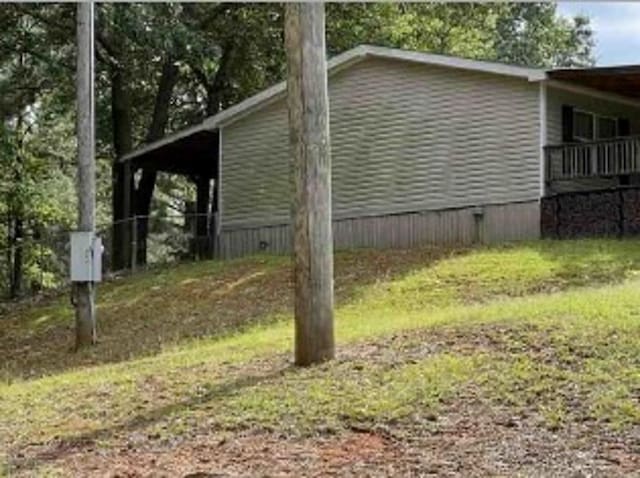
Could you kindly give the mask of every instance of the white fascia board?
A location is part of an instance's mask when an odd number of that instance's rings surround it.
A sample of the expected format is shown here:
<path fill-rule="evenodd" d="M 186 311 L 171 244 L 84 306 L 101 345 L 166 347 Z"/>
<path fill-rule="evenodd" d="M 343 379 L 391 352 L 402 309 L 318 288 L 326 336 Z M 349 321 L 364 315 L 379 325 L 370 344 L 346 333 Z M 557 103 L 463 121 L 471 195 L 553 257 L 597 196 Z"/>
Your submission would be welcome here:
<path fill-rule="evenodd" d="M 233 118 L 235 120 L 254 110 L 258 106 L 262 106 L 274 101 L 286 92 L 286 82 L 281 82 L 273 86 L 209 118 L 203 122 L 210 127 L 215 127 L 218 125 L 224 125 L 229 124 L 229 120 Z"/>
<path fill-rule="evenodd" d="M 448 67 L 466 70 L 477 71 L 515 77 L 524 78 L 530 81 L 540 81 L 546 79 L 546 70 L 523 67 L 493 62 L 468 59 L 450 56 L 395 49 L 383 47 L 370 46 L 366 46 L 367 51 L 370 55 L 386 58 L 408 61 L 425 64 Z"/>

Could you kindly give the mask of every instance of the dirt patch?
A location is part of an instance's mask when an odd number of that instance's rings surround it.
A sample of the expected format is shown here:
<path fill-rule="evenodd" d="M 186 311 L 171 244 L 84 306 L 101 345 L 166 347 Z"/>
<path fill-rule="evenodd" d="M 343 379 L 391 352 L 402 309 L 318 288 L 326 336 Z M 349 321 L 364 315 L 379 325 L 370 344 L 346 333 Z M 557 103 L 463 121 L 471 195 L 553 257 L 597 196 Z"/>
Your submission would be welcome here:
<path fill-rule="evenodd" d="M 313 437 L 299 438 L 261 431 L 249 431 L 233 434 L 212 433 L 193 437 L 179 443 L 159 445 L 148 441 L 109 448 L 100 448 L 93 445 L 78 446 L 50 463 L 50 468 L 68 476 L 99 477 L 229 477 L 414 476 L 482 477 L 487 476 L 631 476 L 639 469 L 638 436 L 605 434 L 581 425 L 556 433 L 539 427 L 526 420 L 514 420 L 507 411 L 486 410 L 462 400 L 455 403 L 446 414 L 427 426 L 418 422 L 388 426 L 372 431 L 346 432 L 336 435 L 321 434 Z M 29 476 L 20 471 L 16 469 L 16 476 Z"/>
<path fill-rule="evenodd" d="M 342 476 L 346 473 L 393 467 L 393 462 L 401 459 L 401 447 L 389 439 L 375 434 L 350 432 L 339 435 L 321 436 L 301 439 L 279 436 L 273 433 L 250 431 L 232 435 L 218 434 L 203 435 L 169 446 L 130 445 L 110 450 L 80 447 L 63 458 L 52 463 L 52 468 L 68 476 L 105 477 L 151 477 L 270 476 Z"/>

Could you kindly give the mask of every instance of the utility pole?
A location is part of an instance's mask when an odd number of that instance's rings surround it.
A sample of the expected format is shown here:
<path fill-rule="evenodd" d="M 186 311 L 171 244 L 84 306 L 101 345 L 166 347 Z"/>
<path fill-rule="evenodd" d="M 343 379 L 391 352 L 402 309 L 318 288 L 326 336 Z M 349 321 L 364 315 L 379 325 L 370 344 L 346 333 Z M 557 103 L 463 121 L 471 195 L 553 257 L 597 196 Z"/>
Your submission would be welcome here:
<path fill-rule="evenodd" d="M 329 132 L 328 93 L 325 44 L 325 19 L 324 4 L 320 2 L 308 3 L 287 3 L 285 14 L 285 45 L 288 69 L 287 81 L 290 139 L 292 159 L 293 202 L 292 219 L 294 227 L 295 321 L 295 365 L 304 366 L 332 359 L 335 353 L 333 318 L 333 257 L 331 193 L 331 161 Z"/>
<path fill-rule="evenodd" d="M 77 184 L 79 213 L 78 220 L 78 232 L 87 233 L 91 239 L 95 230 L 95 187 L 96 177 L 95 159 L 94 82 L 94 1 L 82 1 L 77 4 L 77 60 L 76 83 L 77 111 Z M 76 349 L 96 343 L 95 292 L 93 280 L 84 280 L 73 283 L 74 304 L 76 311 Z M 91 249 L 92 253 L 102 253 Z M 94 242 L 90 239 L 92 248 Z"/>

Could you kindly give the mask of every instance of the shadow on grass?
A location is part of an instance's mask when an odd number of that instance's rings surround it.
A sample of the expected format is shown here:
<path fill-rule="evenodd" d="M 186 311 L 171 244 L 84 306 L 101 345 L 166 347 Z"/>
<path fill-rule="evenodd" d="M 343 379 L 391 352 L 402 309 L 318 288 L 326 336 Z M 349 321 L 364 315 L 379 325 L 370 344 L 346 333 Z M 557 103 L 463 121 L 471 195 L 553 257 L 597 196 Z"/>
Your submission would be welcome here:
<path fill-rule="evenodd" d="M 21 452 L 19 457 L 9 455 L 8 460 L 9 469 L 22 472 L 33 471 L 49 462 L 54 462 L 68 454 L 88 448 L 92 448 L 97 441 L 112 438 L 120 433 L 130 433 L 157 423 L 168 416 L 184 411 L 200 407 L 219 398 L 239 393 L 246 389 L 268 382 L 288 372 L 298 370 L 292 365 L 286 365 L 268 371 L 264 373 L 247 375 L 212 386 L 204 393 L 193 395 L 183 400 L 167 404 L 137 415 L 123 423 L 103 427 L 88 433 L 58 438 L 54 444 L 44 445 L 44 449 L 39 450 L 34 453 L 25 453 Z"/>
<path fill-rule="evenodd" d="M 145 272 L 98 286 L 98 345 L 73 354 L 73 312 L 66 298 L 58 298 L 0 322 L 0 346 L 7 359 L 0 367 L 0 380 L 7 382 L 38 377 L 80 367 L 121 362 L 154 355 L 181 342 L 201 338 L 220 338 L 258 324 L 272 322 L 292 313 L 293 280 L 289 259 L 285 257 L 255 256 L 231 261 L 186 264 L 173 268 Z M 472 249 L 427 247 L 413 250 L 377 250 L 339 251 L 335 257 L 335 289 L 337 305 L 345 305 L 356 299 L 364 289 L 377 282 L 395 280 L 450 256 L 467 253 Z"/>

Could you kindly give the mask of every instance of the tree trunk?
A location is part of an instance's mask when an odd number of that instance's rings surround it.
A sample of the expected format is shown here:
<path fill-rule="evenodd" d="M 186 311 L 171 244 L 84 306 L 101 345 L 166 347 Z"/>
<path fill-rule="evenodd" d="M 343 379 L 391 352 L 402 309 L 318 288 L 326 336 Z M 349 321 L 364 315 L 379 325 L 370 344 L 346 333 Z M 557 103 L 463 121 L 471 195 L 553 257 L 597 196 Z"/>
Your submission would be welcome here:
<path fill-rule="evenodd" d="M 10 298 L 12 294 L 12 286 L 11 288 L 12 280 L 11 271 L 12 269 L 13 259 L 12 236 L 12 218 L 10 213 L 7 213 L 6 224 L 7 228 L 6 231 L 7 247 L 5 252 L 6 256 L 6 271 L 2 272 L 6 272 L 7 286 L 6 292 Z"/>
<path fill-rule="evenodd" d="M 94 7 L 92 2 L 80 2 L 77 8 L 77 71 L 76 84 L 77 106 L 78 160 L 77 180 L 79 209 L 78 230 L 91 232 L 95 231 L 95 150 L 93 88 L 93 33 Z M 80 282 L 74 284 L 75 288 L 76 316 L 76 349 L 96 343 L 96 326 L 94 297 L 95 291 L 92 282 Z"/>
<path fill-rule="evenodd" d="M 20 296 L 22 292 L 23 276 L 23 246 L 23 222 L 21 213 L 19 213 L 14 217 L 13 224 L 13 230 L 11 240 L 11 249 L 13 249 L 10 278 L 10 298 L 16 298 Z"/>
<path fill-rule="evenodd" d="M 130 219 L 132 214 L 131 201 L 131 190 L 133 186 L 133 179 L 128 164 L 118 161 L 121 157 L 132 150 L 132 133 L 131 98 L 124 73 L 120 67 L 115 67 L 112 77 L 111 86 L 111 99 L 113 134 L 115 157 L 112 167 L 112 197 L 113 219 L 112 256 L 112 268 L 117 271 L 130 267 L 131 249 L 131 240 Z"/>
<path fill-rule="evenodd" d="M 23 235 L 24 207 L 20 197 L 14 197 L 9 217 L 13 219 L 10 223 L 9 246 L 12 252 L 12 260 L 9 265 L 10 269 L 10 298 L 16 298 L 20 296 L 22 292 L 23 278 L 23 262 L 24 252 Z M 16 161 L 13 173 L 13 182 L 16 189 L 23 183 L 24 163 L 24 159 L 22 155 L 24 134 L 23 129 L 24 120 L 22 107 L 19 107 L 16 122 L 16 132 L 17 140 Z M 21 53 L 19 61 L 22 68 L 24 64 L 24 55 Z"/>
<path fill-rule="evenodd" d="M 172 93 L 179 77 L 179 69 L 172 57 L 168 56 L 164 62 L 155 100 L 153 116 L 147 137 L 147 142 L 153 142 L 163 137 L 168 123 Z M 154 169 L 143 169 L 141 177 L 137 187 L 135 200 L 137 220 L 137 252 L 136 256 L 138 265 L 146 265 L 148 228 L 148 217 L 150 213 L 150 208 L 158 172 Z"/>
<path fill-rule="evenodd" d="M 21 213 L 12 210 L 7 216 L 7 248 L 6 252 L 7 264 L 8 288 L 9 298 L 14 299 L 20 296 L 22 292 L 23 276 L 23 246 L 22 242 L 23 230 Z"/>
<path fill-rule="evenodd" d="M 210 84 L 205 85 L 207 94 L 206 105 L 206 112 L 207 116 L 212 116 L 218 113 L 221 108 L 221 102 L 224 90 L 228 87 L 228 70 L 233 52 L 233 45 L 231 42 L 227 42 L 223 49 L 223 53 L 214 77 Z"/>
<path fill-rule="evenodd" d="M 286 6 L 285 23 L 285 41 L 288 69 L 287 79 L 290 138 L 293 161 L 292 173 L 294 190 L 293 209 L 294 235 L 295 311 L 295 364 L 303 366 L 334 358 L 333 301 L 333 252 L 331 222 L 331 167 L 329 133 L 328 96 L 325 49 L 324 3 L 290 3 Z"/>

